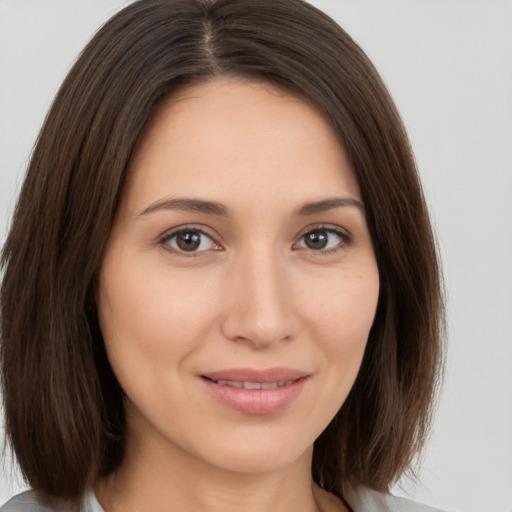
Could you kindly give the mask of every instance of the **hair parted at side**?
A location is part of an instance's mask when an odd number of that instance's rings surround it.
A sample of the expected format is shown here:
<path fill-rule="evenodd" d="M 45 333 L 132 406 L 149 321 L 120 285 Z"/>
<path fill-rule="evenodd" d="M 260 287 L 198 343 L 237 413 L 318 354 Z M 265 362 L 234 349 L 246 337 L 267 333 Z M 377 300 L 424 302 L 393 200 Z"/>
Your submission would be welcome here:
<path fill-rule="evenodd" d="M 222 76 L 269 82 L 307 99 L 326 115 L 345 146 L 361 190 L 380 275 L 380 297 L 362 366 L 353 388 L 341 410 L 315 443 L 313 459 L 313 477 L 322 487 L 340 497 L 348 486 L 365 485 L 384 492 L 406 470 L 425 440 L 442 359 L 443 302 L 437 254 L 429 218 L 406 133 L 387 90 L 366 55 L 340 27 L 326 15 L 301 0 L 140 0 L 123 9 L 101 28 L 80 55 L 57 94 L 40 133 L 16 207 L 10 231 L 2 253 L 1 318 L 1 370 L 7 435 L 26 479 L 34 489 L 49 496 L 77 501 L 96 476 L 113 472 L 123 458 L 125 425 L 122 393 L 108 362 L 94 308 L 95 282 L 123 188 L 126 171 L 139 136 L 163 99 L 185 84 L 205 82 Z"/>

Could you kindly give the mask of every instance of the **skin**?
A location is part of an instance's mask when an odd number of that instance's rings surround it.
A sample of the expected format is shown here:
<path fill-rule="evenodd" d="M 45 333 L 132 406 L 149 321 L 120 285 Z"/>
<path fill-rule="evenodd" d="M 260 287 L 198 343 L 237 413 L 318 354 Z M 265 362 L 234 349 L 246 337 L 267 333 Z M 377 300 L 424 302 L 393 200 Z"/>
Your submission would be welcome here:
<path fill-rule="evenodd" d="M 109 360 L 126 395 L 127 453 L 119 471 L 96 484 L 96 493 L 106 511 L 283 511 L 346 510 L 340 501 L 316 487 L 310 478 L 313 443 L 345 401 L 356 377 L 376 310 L 380 279 L 365 218 L 360 191 L 345 152 L 329 124 L 315 108 L 298 98 L 269 85 L 225 79 L 185 88 L 163 104 L 141 138 L 132 161 L 122 201 L 105 254 L 99 278 L 98 311 Z M 209 391 L 200 376 L 206 372 L 236 367 L 263 369 L 283 366 L 303 371 L 309 375 L 298 397 L 277 412 L 260 415 L 246 414 L 222 404 Z M 220 203 L 229 215 L 161 206 L 164 202 L 179 197 Z M 174 234 L 177 228 L 197 235 L 198 228 L 205 232 L 196 251 L 185 252 Z M 346 204 L 321 209 L 296 214 L 303 205 L 336 197 L 350 200 Z M 312 233 L 328 243 L 325 248 L 307 246 L 305 234 Z"/>

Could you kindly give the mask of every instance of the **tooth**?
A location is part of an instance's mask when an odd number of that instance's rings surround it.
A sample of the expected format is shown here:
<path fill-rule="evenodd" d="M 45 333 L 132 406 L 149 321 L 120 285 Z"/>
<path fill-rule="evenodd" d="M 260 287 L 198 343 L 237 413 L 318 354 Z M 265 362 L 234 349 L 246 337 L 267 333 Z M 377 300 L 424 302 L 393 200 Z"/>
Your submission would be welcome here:
<path fill-rule="evenodd" d="M 262 387 L 261 383 L 244 381 L 243 384 L 244 389 L 262 389 Z"/>
<path fill-rule="evenodd" d="M 282 381 L 263 383 L 258 382 L 242 381 L 232 381 L 219 379 L 214 382 L 220 385 L 233 387 L 241 389 L 253 390 L 266 389 L 276 389 L 277 387 L 281 387 L 292 384 L 294 381 Z"/>

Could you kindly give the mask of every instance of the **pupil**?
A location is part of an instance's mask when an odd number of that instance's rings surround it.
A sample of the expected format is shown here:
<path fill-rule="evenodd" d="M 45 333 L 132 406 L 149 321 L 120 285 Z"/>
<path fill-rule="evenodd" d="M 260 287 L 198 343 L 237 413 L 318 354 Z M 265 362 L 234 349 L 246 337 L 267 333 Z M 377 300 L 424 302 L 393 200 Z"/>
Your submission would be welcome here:
<path fill-rule="evenodd" d="M 313 249 L 322 249 L 326 246 L 328 241 L 328 237 L 326 232 L 321 231 L 319 232 L 315 232 L 309 233 L 306 237 L 306 244 L 308 248 Z"/>
<path fill-rule="evenodd" d="M 198 233 L 188 232 L 186 233 L 182 233 L 178 235 L 177 240 L 177 244 L 179 248 L 185 251 L 193 251 L 200 246 L 200 236 Z"/>

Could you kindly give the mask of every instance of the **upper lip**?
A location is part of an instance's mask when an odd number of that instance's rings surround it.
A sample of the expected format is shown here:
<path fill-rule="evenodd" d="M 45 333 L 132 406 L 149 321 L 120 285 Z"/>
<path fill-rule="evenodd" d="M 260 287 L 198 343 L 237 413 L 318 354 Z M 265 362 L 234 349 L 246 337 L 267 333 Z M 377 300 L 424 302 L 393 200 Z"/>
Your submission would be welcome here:
<path fill-rule="evenodd" d="M 282 367 L 265 369 L 243 368 L 233 368 L 209 372 L 201 374 L 201 377 L 216 381 L 221 380 L 239 382 L 248 382 L 269 383 L 283 381 L 296 381 L 309 375 L 308 373 L 297 369 Z"/>

